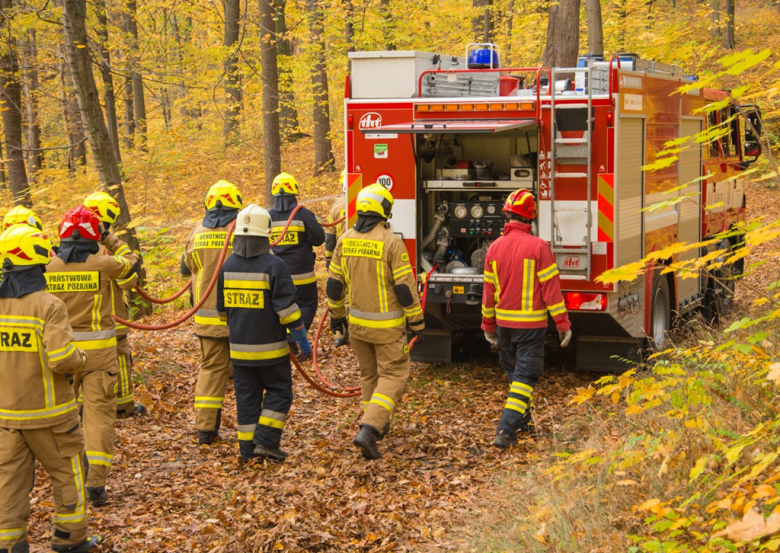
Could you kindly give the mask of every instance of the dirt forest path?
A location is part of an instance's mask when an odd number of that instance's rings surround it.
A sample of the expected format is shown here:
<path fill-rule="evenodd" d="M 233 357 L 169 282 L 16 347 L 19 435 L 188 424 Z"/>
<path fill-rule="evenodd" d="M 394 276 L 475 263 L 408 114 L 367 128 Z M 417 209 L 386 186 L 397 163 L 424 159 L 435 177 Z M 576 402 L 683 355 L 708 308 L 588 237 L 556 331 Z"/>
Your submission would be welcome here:
<path fill-rule="evenodd" d="M 151 408 L 148 416 L 119 421 L 113 469 L 109 480 L 110 506 L 91 510 L 91 530 L 112 536 L 117 551 L 181 551 L 208 552 L 353 550 L 358 551 L 425 551 L 461 549 L 463 535 L 457 531 L 473 514 L 472 509 L 494 486 L 497 474 L 518 467 L 541 454 L 545 444 L 529 445 L 511 454 L 499 454 L 489 445 L 505 399 L 506 383 L 495 358 L 445 368 L 417 365 L 389 437 L 380 444 L 385 456 L 377 462 L 364 462 L 351 443 L 361 409 L 360 398 L 345 400 L 326 398 L 311 388 L 299 375 L 295 375 L 295 400 L 281 446 L 291 454 L 284 464 L 253 463 L 244 467 L 239 461 L 235 428 L 235 401 L 231 387 L 227 393 L 220 442 L 210 447 L 197 446 L 193 424 L 192 404 L 199 348 L 189 326 L 158 333 L 135 333 L 132 338 L 136 370 L 144 381 L 136 397 Z M 541 427 L 564 423 L 557 420 L 574 385 L 582 385 L 588 378 L 554 368 L 539 388 L 536 417 Z M 51 493 L 46 476 L 39 471 L 31 522 L 34 551 L 44 551 L 50 527 Z M 357 382 L 357 365 L 346 348 L 334 352 L 328 340 L 323 357 L 327 378 L 347 384 Z"/>

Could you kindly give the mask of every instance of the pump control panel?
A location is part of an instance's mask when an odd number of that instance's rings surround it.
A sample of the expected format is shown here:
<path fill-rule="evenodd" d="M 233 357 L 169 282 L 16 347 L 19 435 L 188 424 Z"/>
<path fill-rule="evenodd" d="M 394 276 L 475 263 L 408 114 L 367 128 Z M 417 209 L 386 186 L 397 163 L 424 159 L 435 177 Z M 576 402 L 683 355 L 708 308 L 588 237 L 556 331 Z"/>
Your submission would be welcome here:
<path fill-rule="evenodd" d="M 482 201 L 474 202 L 455 203 L 450 206 L 450 216 L 449 220 L 450 234 L 453 238 L 472 238 L 495 239 L 502 233 L 505 220 L 502 211 L 503 203 L 496 201 Z"/>

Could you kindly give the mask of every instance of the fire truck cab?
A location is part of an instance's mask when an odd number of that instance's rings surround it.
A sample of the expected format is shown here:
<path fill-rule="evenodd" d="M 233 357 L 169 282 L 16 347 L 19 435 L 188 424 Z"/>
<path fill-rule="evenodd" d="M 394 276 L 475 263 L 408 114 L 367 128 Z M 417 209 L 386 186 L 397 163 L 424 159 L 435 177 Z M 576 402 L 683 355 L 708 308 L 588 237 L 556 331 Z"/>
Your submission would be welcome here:
<path fill-rule="evenodd" d="M 676 242 L 694 243 L 730 228 L 745 217 L 745 182 L 739 175 L 761 151 L 734 105 L 706 114 L 697 109 L 727 97 L 727 92 L 704 88 L 680 94 L 677 89 L 688 82 L 678 67 L 645 61 L 627 53 L 607 60 L 584 57 L 577 68 L 500 68 L 496 45 L 470 45 L 464 57 L 409 51 L 352 52 L 345 93 L 345 142 L 350 226 L 355 222 L 355 197 L 361 188 L 377 181 L 390 189 L 396 200 L 390 228 L 405 240 L 421 289 L 426 282 L 426 338 L 412 356 L 419 361 L 450 362 L 453 336 L 474 338 L 480 326 L 484 260 L 489 244 L 503 233 L 503 202 L 510 192 L 522 187 L 531 190 L 539 202 L 535 233 L 548 241 L 556 258 L 575 336 L 578 369 L 613 370 L 626 366 L 618 358 L 636 358 L 648 340 L 662 348 L 674 318 L 699 307 L 721 315 L 731 308 L 734 267 L 725 267 L 717 274 L 683 279 L 651 265 L 639 279 L 610 285 L 595 281 L 605 270 L 638 261 L 649 253 Z M 728 127 L 728 132 L 708 145 L 690 140 L 676 162 L 651 170 L 641 169 L 653 163 L 668 140 L 694 135 L 714 126 Z M 684 200 L 653 211 L 642 208 L 683 195 Z"/>

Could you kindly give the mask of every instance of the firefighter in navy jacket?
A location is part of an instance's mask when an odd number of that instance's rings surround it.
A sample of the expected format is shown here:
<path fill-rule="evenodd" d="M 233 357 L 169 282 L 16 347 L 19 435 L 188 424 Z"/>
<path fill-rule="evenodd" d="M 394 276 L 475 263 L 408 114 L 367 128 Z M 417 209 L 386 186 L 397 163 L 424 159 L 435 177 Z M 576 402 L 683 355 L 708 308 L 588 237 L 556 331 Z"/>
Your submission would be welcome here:
<path fill-rule="evenodd" d="M 283 261 L 291 274 L 297 293 L 297 300 L 300 307 L 304 324 L 307 332 L 315 316 L 318 304 L 318 291 L 314 269 L 315 255 L 312 249 L 325 243 L 325 230 L 312 212 L 303 207 L 297 213 L 280 243 L 273 247 L 273 253 Z M 282 172 L 273 180 L 272 193 L 274 197 L 273 208 L 269 211 L 273 224 L 273 241 L 278 239 L 293 210 L 298 205 L 297 198 L 299 191 L 298 183 L 290 174 Z"/>
<path fill-rule="evenodd" d="M 296 300 L 294 283 L 284 263 L 271 253 L 269 239 L 272 231 L 271 220 L 267 211 L 252 203 L 238 214 L 234 236 L 233 253 L 222 267 L 217 285 L 217 313 L 228 324 L 230 356 L 234 369 L 234 385 L 236 393 L 239 447 L 242 458 L 263 457 L 284 461 L 286 454 L 279 448 L 287 414 L 292 404 L 292 380 L 288 341 L 295 342 L 302 358 L 311 355 L 311 349 Z"/>

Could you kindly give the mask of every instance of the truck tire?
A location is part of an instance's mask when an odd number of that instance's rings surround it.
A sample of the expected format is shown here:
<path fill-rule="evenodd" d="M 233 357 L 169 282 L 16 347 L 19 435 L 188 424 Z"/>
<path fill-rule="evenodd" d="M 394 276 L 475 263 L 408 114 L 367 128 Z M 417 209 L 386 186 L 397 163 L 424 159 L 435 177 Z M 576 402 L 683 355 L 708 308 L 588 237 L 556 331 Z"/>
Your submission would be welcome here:
<path fill-rule="evenodd" d="M 715 322 L 729 316 L 733 312 L 736 278 L 739 274 L 738 269 L 732 264 L 724 264 L 709 275 L 703 306 L 704 317 L 711 322 Z M 724 258 L 728 258 L 732 252 L 732 247 L 728 240 L 724 240 L 718 247 L 725 250 Z"/>
<path fill-rule="evenodd" d="M 668 346 L 668 333 L 671 329 L 672 324 L 671 301 L 671 294 L 669 285 L 669 281 L 666 275 L 661 275 L 661 269 L 656 269 L 653 275 L 653 283 L 650 307 L 651 308 L 650 327 L 648 334 L 650 348 L 656 351 L 662 351 Z"/>

